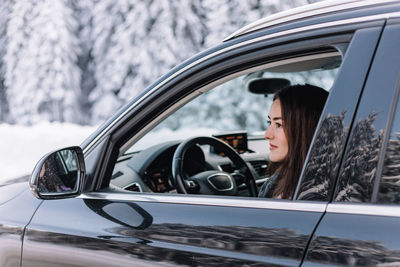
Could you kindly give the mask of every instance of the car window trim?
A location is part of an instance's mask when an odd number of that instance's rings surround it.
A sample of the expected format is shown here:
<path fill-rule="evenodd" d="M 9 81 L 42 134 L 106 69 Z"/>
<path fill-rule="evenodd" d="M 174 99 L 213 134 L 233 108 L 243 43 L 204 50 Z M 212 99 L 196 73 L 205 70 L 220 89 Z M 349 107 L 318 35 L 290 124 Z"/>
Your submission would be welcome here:
<path fill-rule="evenodd" d="M 400 206 L 396 205 L 384 205 L 374 204 L 362 203 L 336 202 L 334 203 L 329 203 L 327 206 L 326 213 L 337 213 L 341 214 L 360 215 L 378 216 L 395 217 L 400 217 Z"/>
<path fill-rule="evenodd" d="M 137 193 L 129 192 L 125 193 L 119 192 L 93 192 L 82 194 L 76 198 L 91 199 L 108 200 L 130 202 L 150 202 L 174 204 L 183 204 L 190 205 L 211 206 L 244 208 L 252 208 L 274 210 L 299 211 L 306 212 L 313 212 L 322 213 L 326 211 L 327 203 L 323 202 L 297 201 L 282 199 L 247 198 L 216 196 L 210 196 L 200 195 L 196 196 L 190 195 L 167 194 L 169 195 L 154 193 L 149 194 L 147 193 Z"/>

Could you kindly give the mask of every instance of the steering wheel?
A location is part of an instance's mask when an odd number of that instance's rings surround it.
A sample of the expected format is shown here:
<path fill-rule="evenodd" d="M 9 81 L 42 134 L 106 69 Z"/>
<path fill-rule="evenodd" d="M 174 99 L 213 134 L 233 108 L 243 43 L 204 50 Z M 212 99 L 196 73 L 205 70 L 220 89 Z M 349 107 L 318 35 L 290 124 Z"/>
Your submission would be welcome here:
<path fill-rule="evenodd" d="M 174 154 L 172 164 L 172 174 L 178 193 L 188 194 L 191 193 L 210 194 L 229 195 L 237 195 L 237 186 L 244 182 L 247 186 L 250 196 L 257 197 L 257 188 L 254 177 L 250 169 L 242 158 L 232 147 L 216 138 L 202 136 L 188 139 L 181 143 L 177 148 Z M 209 145 L 222 152 L 232 161 L 238 171 L 231 174 L 223 171 L 215 170 L 205 171 L 194 175 L 190 177 L 185 177 L 183 170 L 185 153 L 194 145 Z"/>

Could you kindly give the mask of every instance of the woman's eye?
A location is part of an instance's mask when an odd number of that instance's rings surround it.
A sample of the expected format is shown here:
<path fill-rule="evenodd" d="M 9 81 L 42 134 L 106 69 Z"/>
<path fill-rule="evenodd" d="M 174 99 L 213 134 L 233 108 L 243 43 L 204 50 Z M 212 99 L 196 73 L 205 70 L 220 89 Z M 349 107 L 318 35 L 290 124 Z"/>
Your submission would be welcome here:
<path fill-rule="evenodd" d="M 282 126 L 282 124 L 278 123 L 276 123 L 276 127 L 279 128 L 283 127 Z"/>
<path fill-rule="evenodd" d="M 268 128 L 271 124 L 271 121 L 269 119 L 267 122 Z"/>

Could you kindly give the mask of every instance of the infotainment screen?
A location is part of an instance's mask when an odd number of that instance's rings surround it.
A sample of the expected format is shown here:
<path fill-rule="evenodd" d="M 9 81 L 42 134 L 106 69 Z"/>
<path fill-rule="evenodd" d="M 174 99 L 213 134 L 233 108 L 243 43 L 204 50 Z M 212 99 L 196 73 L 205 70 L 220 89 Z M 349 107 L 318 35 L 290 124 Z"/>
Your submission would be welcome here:
<path fill-rule="evenodd" d="M 235 132 L 233 133 L 214 135 L 213 136 L 230 145 L 234 150 L 240 154 L 246 152 L 248 149 L 247 137 L 247 133 L 245 132 Z M 224 156 L 222 152 L 217 150 L 211 147 L 212 151 L 211 152 Z"/>

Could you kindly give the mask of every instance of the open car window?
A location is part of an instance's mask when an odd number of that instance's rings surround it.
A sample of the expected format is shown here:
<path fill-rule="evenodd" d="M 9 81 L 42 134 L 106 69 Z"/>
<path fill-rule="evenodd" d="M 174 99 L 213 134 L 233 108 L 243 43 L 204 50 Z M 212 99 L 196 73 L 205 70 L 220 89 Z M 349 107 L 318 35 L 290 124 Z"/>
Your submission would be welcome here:
<path fill-rule="evenodd" d="M 253 83 L 264 78 L 282 78 L 287 79 L 292 85 L 306 83 L 318 86 L 328 91 L 332 86 L 335 77 L 340 63 L 340 56 L 331 56 L 335 53 L 330 53 L 330 57 L 322 56 L 311 63 L 308 59 L 301 65 L 302 61 L 286 66 L 278 66 L 270 69 L 258 71 L 242 75 L 223 83 L 200 95 L 180 108 L 159 124 L 150 132 L 128 149 L 128 152 L 137 152 L 155 143 L 155 140 L 165 141 L 188 138 L 192 136 L 205 135 L 210 135 L 232 131 L 246 131 L 249 136 L 262 136 L 266 128 L 266 119 L 273 97 L 273 93 L 267 95 L 260 93 L 254 93 L 250 92 L 252 84 L 255 87 L 263 86 Z M 268 79 L 264 84 L 269 84 Z M 307 70 L 314 67 L 318 68 Z"/>
<path fill-rule="evenodd" d="M 250 167 L 259 188 L 269 176 L 268 167 L 268 142 L 262 138 L 267 127 L 267 116 L 273 101 L 274 90 L 267 88 L 272 87 L 275 79 L 279 79 L 292 85 L 299 84 L 309 84 L 317 86 L 329 91 L 333 84 L 341 62 L 341 54 L 337 52 L 329 52 L 282 60 L 225 77 L 206 88 L 201 88 L 184 103 L 180 103 L 160 117 L 161 119 L 145 134 L 139 140 L 131 140 L 121 147 L 120 155 L 114 167 L 111 182 L 112 186 L 123 189 L 133 191 L 157 193 L 177 193 L 176 184 L 172 176 L 172 165 L 174 154 L 179 144 L 191 137 L 198 136 L 214 136 L 230 144 Z M 188 161 L 184 163 L 183 172 L 185 177 L 194 176 L 198 173 L 214 170 L 218 170 L 229 173 L 235 173 L 237 167 L 222 152 L 207 145 L 197 145 L 187 151 L 185 156 Z M 237 195 L 249 196 L 244 187 L 239 184 Z"/>

